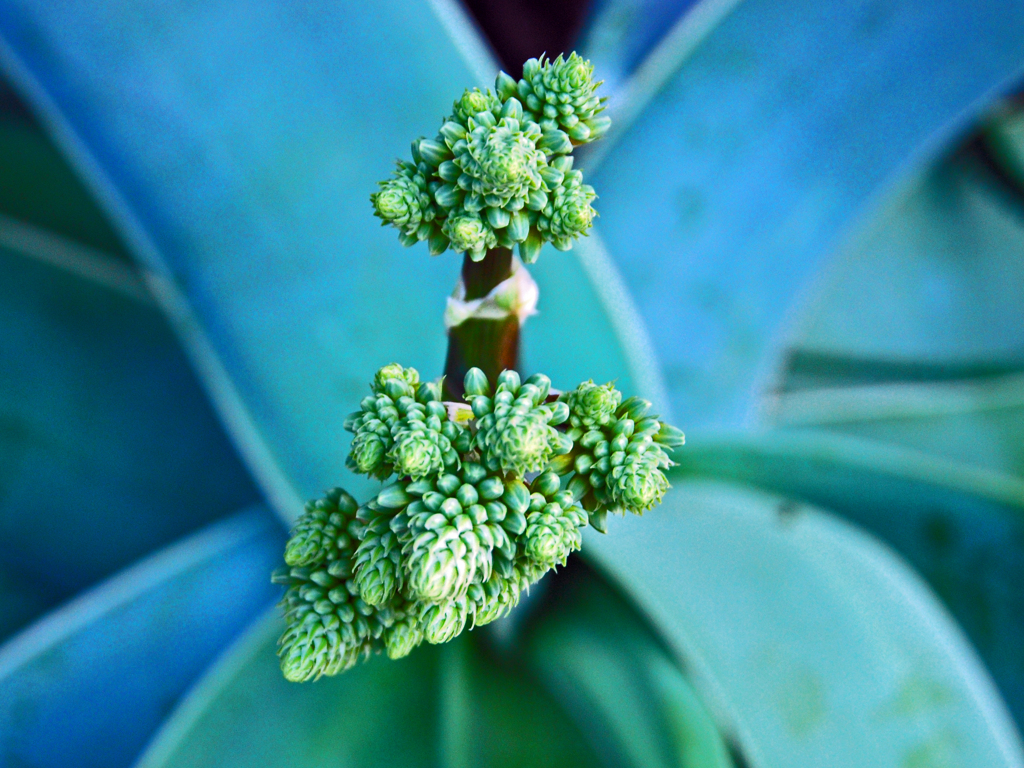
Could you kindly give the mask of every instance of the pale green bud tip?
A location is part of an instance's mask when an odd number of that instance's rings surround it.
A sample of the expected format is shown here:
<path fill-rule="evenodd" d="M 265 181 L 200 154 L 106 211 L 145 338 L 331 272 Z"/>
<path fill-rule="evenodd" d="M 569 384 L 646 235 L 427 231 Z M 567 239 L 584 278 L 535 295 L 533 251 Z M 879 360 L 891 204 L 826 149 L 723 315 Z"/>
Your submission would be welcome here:
<path fill-rule="evenodd" d="M 357 471 L 363 474 L 372 474 L 382 463 L 385 452 L 385 445 L 379 436 L 372 434 L 359 434 L 353 441 L 351 453 L 351 457 Z"/>
<path fill-rule="evenodd" d="M 685 441 L 685 437 L 683 432 L 677 428 L 666 423 L 662 422 L 659 432 L 654 436 L 654 440 L 663 445 L 674 448 L 684 445 Z"/>
<path fill-rule="evenodd" d="M 580 384 L 575 391 L 569 394 L 568 404 L 573 415 L 577 417 L 586 425 L 606 425 L 613 417 L 621 401 L 621 394 L 612 383 L 601 385 L 595 385 L 592 380 Z"/>
<path fill-rule="evenodd" d="M 520 474 L 542 470 L 558 446 L 557 433 L 540 413 L 531 413 L 511 416 L 497 434 L 492 449 L 503 469 Z"/>
<path fill-rule="evenodd" d="M 452 250 L 459 252 L 486 250 L 489 246 L 489 240 L 494 237 L 493 234 L 481 218 L 475 214 L 463 214 L 449 217 L 443 225 L 443 231 L 448 236 Z"/>
<path fill-rule="evenodd" d="M 380 191 L 371 196 L 377 215 L 387 221 L 394 221 L 409 216 L 409 204 L 401 190 L 396 188 L 394 184 L 389 184 Z"/>
<path fill-rule="evenodd" d="M 302 566 L 314 562 L 321 549 L 320 537 L 294 536 L 287 542 L 284 558 L 286 563 L 291 566 Z"/>
<path fill-rule="evenodd" d="M 443 458 L 441 452 L 436 443 L 424 434 L 414 433 L 396 442 L 393 451 L 394 462 L 399 474 L 408 476 L 414 479 L 419 479 L 443 469 Z"/>
<path fill-rule="evenodd" d="M 667 479 L 656 462 L 633 456 L 627 459 L 623 465 L 613 470 L 614 485 L 611 490 L 614 499 L 624 505 L 629 511 L 638 514 L 660 503 L 670 486 Z"/>
<path fill-rule="evenodd" d="M 525 552 L 530 559 L 541 564 L 554 564 L 565 559 L 566 553 L 559 531 L 546 527 L 534 529 L 527 528 Z"/>
<path fill-rule="evenodd" d="M 475 88 L 466 90 L 453 106 L 453 110 L 456 114 L 464 119 L 484 112 L 488 112 L 501 104 L 490 92 L 484 93 Z"/>
<path fill-rule="evenodd" d="M 468 370 L 464 379 L 464 388 L 467 396 L 486 396 L 490 394 L 490 385 L 484 372 L 478 368 L 474 367 Z"/>
<path fill-rule="evenodd" d="M 593 65 L 573 51 L 567 60 L 557 68 L 560 79 L 570 88 L 574 90 L 579 90 L 589 85 L 592 79 Z"/>
<path fill-rule="evenodd" d="M 446 601 L 440 604 L 426 604 L 420 617 L 423 627 L 424 637 L 428 643 L 437 644 L 448 642 L 461 633 L 465 626 L 468 615 L 468 610 L 465 598 Z"/>
<path fill-rule="evenodd" d="M 384 392 L 388 379 L 398 379 L 413 387 L 419 383 L 419 375 L 417 370 L 413 368 L 405 368 L 397 363 L 393 363 L 384 366 L 376 373 L 372 388 L 375 392 Z"/>
<path fill-rule="evenodd" d="M 375 568 L 362 568 L 356 575 L 355 582 L 361 598 L 367 605 L 375 607 L 384 605 L 395 595 L 396 581 L 393 562 L 384 561 Z"/>
<path fill-rule="evenodd" d="M 388 657 L 393 660 L 404 658 L 423 641 L 423 633 L 418 623 L 413 618 L 397 622 L 385 633 L 385 644 Z"/>

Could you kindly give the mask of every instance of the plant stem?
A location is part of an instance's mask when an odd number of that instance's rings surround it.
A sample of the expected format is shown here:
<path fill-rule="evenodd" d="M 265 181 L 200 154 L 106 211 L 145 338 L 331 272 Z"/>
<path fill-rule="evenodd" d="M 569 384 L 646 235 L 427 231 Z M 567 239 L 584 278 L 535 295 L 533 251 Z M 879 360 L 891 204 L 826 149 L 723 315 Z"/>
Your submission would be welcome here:
<path fill-rule="evenodd" d="M 449 342 L 445 367 L 444 398 L 454 400 L 462 400 L 464 373 L 471 367 L 480 367 L 492 382 L 502 370 L 519 368 L 519 318 L 512 316 L 499 320 L 469 319 L 449 331 Z M 506 248 L 497 248 L 488 251 L 484 259 L 473 263 L 468 254 L 464 256 L 462 279 L 466 289 L 466 300 L 480 299 L 512 274 L 512 251 Z"/>

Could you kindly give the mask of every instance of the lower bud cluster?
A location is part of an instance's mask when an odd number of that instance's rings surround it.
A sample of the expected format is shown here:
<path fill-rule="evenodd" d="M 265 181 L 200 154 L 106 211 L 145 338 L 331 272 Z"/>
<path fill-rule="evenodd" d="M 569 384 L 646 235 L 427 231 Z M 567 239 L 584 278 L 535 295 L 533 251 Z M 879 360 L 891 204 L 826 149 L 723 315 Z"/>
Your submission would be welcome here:
<path fill-rule="evenodd" d="M 346 670 L 372 653 L 385 651 L 392 660 L 403 657 L 423 641 L 443 644 L 465 629 L 495 621 L 516 606 L 522 592 L 582 546 L 581 529 L 590 524 L 603 531 L 607 511 L 640 513 L 658 503 L 669 486 L 662 470 L 672 464 L 665 449 L 682 444 L 682 434 L 649 414 L 650 404 L 635 397 L 624 401 L 613 386 L 586 382 L 567 394 L 552 392 L 549 379 L 539 374 L 522 382 L 513 370 L 501 373 L 494 388 L 478 368 L 465 376 L 466 405 L 441 402 L 437 384 L 421 383 L 415 370 L 392 364 L 379 371 L 361 408 L 345 425 L 355 434 L 348 467 L 380 479 L 397 478 L 363 506 L 339 488 L 306 506 L 284 551 L 287 567 L 275 573 L 275 581 L 288 587 L 282 602 L 288 627 L 279 643 L 282 669 L 289 680 L 304 681 Z"/>

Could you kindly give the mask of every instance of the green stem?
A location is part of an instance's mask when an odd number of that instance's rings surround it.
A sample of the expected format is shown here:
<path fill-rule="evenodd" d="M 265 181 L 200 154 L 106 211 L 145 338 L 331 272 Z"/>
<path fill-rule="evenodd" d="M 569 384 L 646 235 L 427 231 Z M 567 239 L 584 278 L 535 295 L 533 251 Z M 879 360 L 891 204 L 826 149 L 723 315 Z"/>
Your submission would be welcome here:
<path fill-rule="evenodd" d="M 449 331 L 449 342 L 445 368 L 444 395 L 446 399 L 461 400 L 463 393 L 463 381 L 466 371 L 472 367 L 480 367 L 492 382 L 502 370 L 519 368 L 519 319 L 513 316 L 500 320 L 467 320 Z M 497 285 L 512 275 L 512 251 L 506 248 L 497 248 L 489 251 L 483 260 L 474 263 L 466 254 L 462 269 L 462 279 L 466 289 L 466 301 L 484 297 Z"/>

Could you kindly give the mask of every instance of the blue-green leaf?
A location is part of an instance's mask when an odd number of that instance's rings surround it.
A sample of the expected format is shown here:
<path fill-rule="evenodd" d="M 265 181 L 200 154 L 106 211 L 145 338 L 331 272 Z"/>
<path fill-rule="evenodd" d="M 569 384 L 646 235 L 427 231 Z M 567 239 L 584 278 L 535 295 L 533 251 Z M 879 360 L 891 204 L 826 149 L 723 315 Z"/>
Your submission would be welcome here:
<path fill-rule="evenodd" d="M 803 363 L 781 383 L 785 389 L 865 383 L 959 379 L 1003 373 L 1024 367 L 1024 225 L 1021 218 L 1022 200 L 1000 187 L 989 171 L 970 156 L 958 154 L 936 165 L 876 211 L 842 245 L 797 320 L 790 344 Z M 817 356 L 816 371 L 807 363 Z"/>
<path fill-rule="evenodd" d="M 284 537 L 273 515 L 263 507 L 227 519 L 141 562 L 56 611 L 0 647 L 0 733 L 4 762 L 11 765 L 104 767 L 129 766 L 175 702 L 208 664 L 275 596 L 266 574 L 278 560 Z"/>
<path fill-rule="evenodd" d="M 890 551 L 843 522 L 805 507 L 790 515 L 783 499 L 706 484 L 679 484 L 660 509 L 640 519 L 611 524 L 609 535 L 584 542 L 600 566 L 627 590 L 693 672 L 695 685 L 736 741 L 750 766 L 789 766 L 1024 765 L 1024 753 L 1012 723 L 974 652 L 925 586 Z"/>
<path fill-rule="evenodd" d="M 0 326 L 5 341 L 0 346 L 0 540 L 4 541 L 0 563 L 21 581 L 31 582 L 53 604 L 215 518 L 255 501 L 258 494 L 223 432 L 172 332 L 133 269 L 75 243 L 0 217 Z"/>
<path fill-rule="evenodd" d="M 930 159 L 978 116 L 996 90 L 1024 68 L 1024 6 L 995 0 L 967 5 L 949 0 L 891 5 L 823 3 L 812 0 L 744 0 L 709 29 L 653 53 L 661 64 L 614 113 L 615 126 L 590 157 L 591 182 L 599 193 L 600 230 L 651 333 L 668 384 L 675 418 L 696 439 L 702 430 L 746 424 L 780 350 L 782 325 L 829 253 L 837 237 L 870 202 Z"/>
<path fill-rule="evenodd" d="M 396 663 L 380 656 L 337 677 L 301 685 L 284 681 L 273 650 L 283 624 L 274 611 L 225 654 L 174 713 L 140 761 L 139 768 L 267 766 L 446 766 L 577 766 L 597 764 L 597 759 L 561 712 L 520 671 L 486 655 L 473 636 L 465 635 L 443 647 L 423 646 Z"/>
<path fill-rule="evenodd" d="M 836 510 L 889 541 L 928 579 L 977 645 L 1019 722 L 1024 722 L 1024 603 L 1018 587 L 1024 577 L 1024 386 L 1020 373 L 1024 343 L 1020 320 L 1024 310 L 1024 231 L 1020 217 L 1021 203 L 973 153 L 959 152 L 924 175 L 882 209 L 844 245 L 799 319 L 780 380 L 781 393 L 766 398 L 766 420 L 777 427 L 812 428 L 695 445 L 683 464 L 702 474 L 743 480 Z"/>
<path fill-rule="evenodd" d="M 364 394 L 369 373 L 393 359 L 419 367 L 430 377 L 441 371 L 444 343 L 441 314 L 459 268 L 458 258 L 430 259 L 423 248 L 407 251 L 372 215 L 368 197 L 416 136 L 436 132 L 441 116 L 466 86 L 483 85 L 498 71 L 453 3 L 305 3 L 300 6 L 220 0 L 212 5 L 72 2 L 59 9 L 41 1 L 0 4 L 0 27 L 10 71 L 127 238 L 130 247 L 159 275 L 158 296 L 175 320 L 239 446 L 275 503 L 294 514 L 300 501 L 339 481 L 347 445 L 341 421 Z"/>
<path fill-rule="evenodd" d="M 674 659 L 620 595 L 587 569 L 575 564 L 546 585 L 557 594 L 547 600 L 522 640 L 527 661 L 575 717 L 607 765 L 653 768 L 678 765 L 682 768 L 731 768 L 733 763 L 716 726 Z"/>

